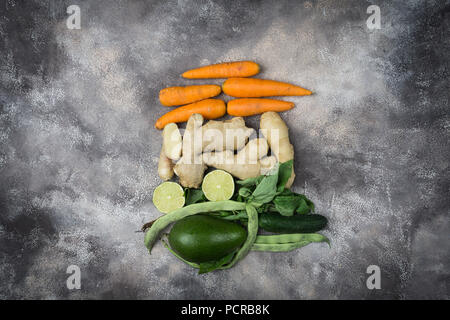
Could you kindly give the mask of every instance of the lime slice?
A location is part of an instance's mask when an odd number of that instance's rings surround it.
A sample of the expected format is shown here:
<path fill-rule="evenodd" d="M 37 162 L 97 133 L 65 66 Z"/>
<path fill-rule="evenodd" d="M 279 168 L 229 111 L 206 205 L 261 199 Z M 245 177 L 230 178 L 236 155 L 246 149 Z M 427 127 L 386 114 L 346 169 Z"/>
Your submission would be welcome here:
<path fill-rule="evenodd" d="M 153 202 L 155 206 L 160 212 L 164 213 L 168 213 L 184 206 L 185 203 L 184 192 L 183 188 L 177 183 L 173 182 L 164 182 L 155 188 L 153 195 Z"/>
<path fill-rule="evenodd" d="M 222 170 L 215 170 L 205 175 L 202 185 L 202 190 L 208 200 L 213 201 L 217 201 L 226 200 L 230 199 L 233 195 L 235 186 L 233 177 L 229 173 Z"/>

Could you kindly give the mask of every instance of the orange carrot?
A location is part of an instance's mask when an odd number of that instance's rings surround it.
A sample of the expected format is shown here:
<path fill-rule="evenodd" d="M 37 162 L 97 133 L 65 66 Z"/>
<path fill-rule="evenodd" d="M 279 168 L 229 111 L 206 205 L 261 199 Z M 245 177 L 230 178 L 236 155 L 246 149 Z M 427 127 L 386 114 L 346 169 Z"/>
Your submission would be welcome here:
<path fill-rule="evenodd" d="M 231 62 L 215 64 L 202 67 L 186 71 L 181 75 L 185 78 L 191 79 L 212 78 L 219 78 L 242 77 L 247 77 L 255 75 L 260 72 L 260 68 L 257 63 L 250 61 L 237 61 L 235 62 Z"/>
<path fill-rule="evenodd" d="M 201 101 L 179 107 L 173 110 L 168 112 L 159 118 L 154 126 L 158 129 L 162 129 L 169 123 L 175 122 L 173 123 L 183 122 L 187 121 L 192 114 L 196 113 L 201 114 L 204 118 L 209 119 L 213 119 L 218 118 L 224 115 L 226 111 L 226 107 L 224 101 L 217 99 L 206 99 Z"/>
<path fill-rule="evenodd" d="M 230 78 L 225 81 L 222 86 L 223 92 L 234 97 L 256 97 L 279 96 L 299 96 L 310 95 L 312 92 L 306 89 L 287 83 L 277 81 L 260 79 L 248 78 Z"/>
<path fill-rule="evenodd" d="M 167 106 L 174 106 L 187 104 L 191 103 L 205 99 L 217 96 L 221 93 L 221 87 L 217 85 L 194 85 L 190 86 L 182 87 L 178 86 L 174 87 L 169 87 L 161 90 L 159 94 L 159 98 L 162 105 Z"/>
<path fill-rule="evenodd" d="M 248 99 L 238 99 L 230 100 L 227 105 L 227 113 L 232 116 L 249 116 L 259 114 L 270 111 L 280 112 L 292 109 L 294 107 L 294 103 L 285 101 L 270 99 L 246 98 Z"/>

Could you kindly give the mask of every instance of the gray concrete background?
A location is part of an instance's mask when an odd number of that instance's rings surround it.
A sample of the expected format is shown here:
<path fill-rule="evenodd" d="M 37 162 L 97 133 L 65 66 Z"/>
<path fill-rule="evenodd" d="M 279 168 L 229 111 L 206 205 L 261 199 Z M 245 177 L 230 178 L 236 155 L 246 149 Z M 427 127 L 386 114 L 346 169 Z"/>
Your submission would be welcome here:
<path fill-rule="evenodd" d="M 68 30 L 65 23 L 68 1 L 7 1 L 0 3 L 0 298 L 76 299 L 89 298 L 299 299 L 326 298 L 374 299 L 449 298 L 450 241 L 449 202 L 449 61 L 450 1 L 108 1 L 80 1 L 82 30 Z M 188 81 L 179 77 L 184 70 L 214 62 L 253 59 L 262 65 L 260 77 L 295 83 L 315 91 L 314 96 L 285 98 L 296 103 L 296 108 L 283 114 L 295 145 L 297 177 L 293 189 L 305 193 L 315 202 L 318 212 L 329 217 L 330 225 L 324 233 L 333 241 L 331 250 L 324 244 L 314 244 L 290 253 L 251 253 L 231 270 L 200 275 L 177 260 L 158 243 L 150 257 L 143 244 L 143 234 L 134 232 L 143 224 L 159 215 L 151 202 L 152 190 L 160 183 L 155 165 L 162 137 L 152 124 L 167 110 L 158 104 L 157 92 L 165 86 L 222 81 Z M 66 268 L 73 263 L 82 269 L 82 290 L 66 289 Z M 373 264 L 381 267 L 381 290 L 366 289 L 366 268 Z M 368 30 L 366 8 L 373 3 L 381 7 L 381 30 Z M 255 128 L 260 117 L 252 117 L 246 121 Z"/>

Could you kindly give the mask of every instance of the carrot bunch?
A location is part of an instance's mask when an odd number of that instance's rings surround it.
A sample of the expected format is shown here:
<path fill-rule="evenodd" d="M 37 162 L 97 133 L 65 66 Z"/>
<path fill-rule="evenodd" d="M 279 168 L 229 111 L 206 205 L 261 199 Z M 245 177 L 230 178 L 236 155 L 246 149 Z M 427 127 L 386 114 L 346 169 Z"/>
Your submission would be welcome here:
<path fill-rule="evenodd" d="M 311 91 L 292 84 L 277 81 L 251 78 L 246 78 L 257 74 L 260 70 L 259 65 L 251 61 L 237 61 L 210 65 L 186 71 L 181 75 L 188 79 L 197 79 L 228 78 L 221 86 L 215 85 L 194 85 L 182 87 L 171 87 L 160 90 L 159 97 L 161 104 L 165 106 L 182 106 L 168 112 L 157 120 L 155 127 L 162 130 L 167 123 L 187 121 L 191 114 L 198 113 L 207 119 L 213 119 L 221 117 L 227 112 L 233 116 L 249 116 L 271 111 L 279 112 L 290 110 L 295 106 L 292 102 L 262 98 L 260 97 L 283 96 L 298 96 L 311 95 Z M 221 99 L 210 99 L 219 95 L 222 91 L 227 95 L 242 99 L 234 99 L 229 101 L 227 107 Z"/>

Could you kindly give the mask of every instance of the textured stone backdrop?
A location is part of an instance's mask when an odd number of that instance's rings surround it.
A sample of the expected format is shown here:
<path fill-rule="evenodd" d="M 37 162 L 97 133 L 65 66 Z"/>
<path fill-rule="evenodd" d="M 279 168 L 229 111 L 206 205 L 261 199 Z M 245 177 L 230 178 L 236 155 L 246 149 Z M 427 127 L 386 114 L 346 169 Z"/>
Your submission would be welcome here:
<path fill-rule="evenodd" d="M 0 298 L 140 298 L 161 299 L 184 298 L 288 299 L 333 298 L 449 298 L 450 257 L 449 188 L 450 127 L 449 104 L 450 1 L 251 1 L 26 1 L 5 0 L 0 7 Z M 255 60 L 263 66 L 259 77 L 295 83 L 315 91 L 314 96 L 285 98 L 296 103 L 296 108 L 282 115 L 290 127 L 296 153 L 295 191 L 305 193 L 315 202 L 319 213 L 329 216 L 330 226 L 324 233 L 333 241 L 331 249 L 324 244 L 314 244 L 290 253 L 253 253 L 231 270 L 202 275 L 175 259 L 158 243 L 150 257 L 145 249 L 140 225 L 160 215 L 151 203 L 152 190 L 159 184 L 156 167 L 162 136 L 152 125 L 167 109 L 158 104 L 158 91 L 165 86 L 222 81 L 188 81 L 179 77 L 184 70 L 206 64 L 243 59 Z M 373 263 L 381 268 L 381 290 L 366 289 L 366 268 Z M 81 290 L 66 289 L 66 268 L 72 264 L 81 267 Z M 371 3 L 381 6 L 381 30 L 368 30 L 366 9 Z M 81 30 L 68 30 L 66 8 L 73 3 L 81 7 Z M 257 127 L 259 116 L 247 119 L 248 124 Z"/>

